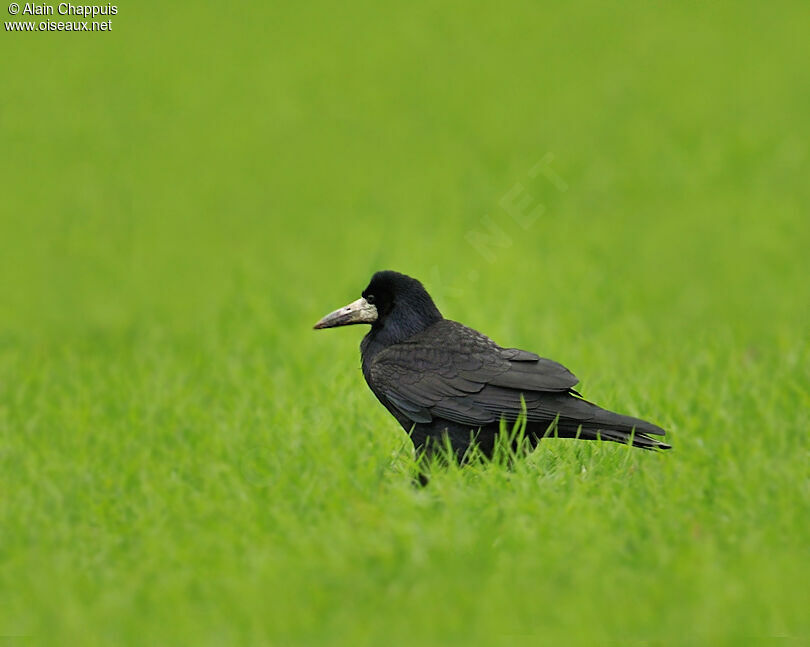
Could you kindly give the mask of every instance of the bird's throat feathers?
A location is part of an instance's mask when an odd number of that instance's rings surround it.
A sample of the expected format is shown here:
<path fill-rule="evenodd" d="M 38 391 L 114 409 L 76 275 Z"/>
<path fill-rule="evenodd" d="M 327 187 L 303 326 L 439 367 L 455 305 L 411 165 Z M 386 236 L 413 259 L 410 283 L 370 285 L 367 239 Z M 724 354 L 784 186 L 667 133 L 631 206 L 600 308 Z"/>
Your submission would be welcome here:
<path fill-rule="evenodd" d="M 398 302 L 376 322 L 372 326 L 370 331 L 364 338 L 361 344 L 361 350 L 364 362 L 369 360 L 380 351 L 392 345 L 400 343 L 423 331 L 443 318 L 440 312 L 426 292 L 410 294 L 406 306 L 401 308 Z"/>

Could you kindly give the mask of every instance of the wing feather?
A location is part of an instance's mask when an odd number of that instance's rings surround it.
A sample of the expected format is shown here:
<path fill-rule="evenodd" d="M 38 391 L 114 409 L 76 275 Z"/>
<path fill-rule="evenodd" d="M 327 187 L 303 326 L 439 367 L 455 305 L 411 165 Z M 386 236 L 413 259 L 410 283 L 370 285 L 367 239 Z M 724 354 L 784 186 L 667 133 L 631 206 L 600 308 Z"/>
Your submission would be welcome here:
<path fill-rule="evenodd" d="M 390 346 L 373 357 L 369 369 L 370 383 L 413 423 L 428 423 L 437 417 L 460 423 L 479 426 L 497 421 L 502 416 L 511 419 L 519 414 L 523 394 L 530 419 L 546 419 L 562 413 L 561 408 L 576 408 L 576 399 L 564 397 L 579 380 L 562 365 L 529 352 L 513 348 L 504 349 L 484 335 L 455 322 L 443 320 L 403 343 Z M 572 415 L 586 412 L 571 410 Z"/>

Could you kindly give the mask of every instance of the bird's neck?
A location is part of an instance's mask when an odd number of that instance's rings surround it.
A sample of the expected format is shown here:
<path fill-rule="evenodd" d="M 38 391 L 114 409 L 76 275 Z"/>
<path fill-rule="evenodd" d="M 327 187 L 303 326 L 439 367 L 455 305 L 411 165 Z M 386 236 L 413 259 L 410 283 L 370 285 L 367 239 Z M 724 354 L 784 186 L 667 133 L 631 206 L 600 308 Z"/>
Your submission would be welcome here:
<path fill-rule="evenodd" d="M 422 332 L 437 322 L 443 320 L 437 310 L 437 315 L 429 318 L 404 318 L 400 317 L 395 320 L 389 319 L 378 325 L 373 325 L 371 329 L 361 342 L 361 352 L 364 364 L 370 362 L 376 354 L 388 347 L 405 341 L 411 337 Z"/>

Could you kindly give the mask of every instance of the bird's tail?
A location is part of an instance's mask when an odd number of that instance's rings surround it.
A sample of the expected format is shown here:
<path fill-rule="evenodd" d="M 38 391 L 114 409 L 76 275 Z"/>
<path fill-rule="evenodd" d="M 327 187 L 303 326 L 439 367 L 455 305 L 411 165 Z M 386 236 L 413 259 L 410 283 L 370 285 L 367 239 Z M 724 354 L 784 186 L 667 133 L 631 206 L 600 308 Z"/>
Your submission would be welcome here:
<path fill-rule="evenodd" d="M 613 429 L 607 429 L 585 425 L 577 426 L 566 424 L 559 424 L 556 430 L 551 426 L 548 435 L 563 438 L 577 438 L 587 440 L 599 440 L 615 442 L 623 444 L 630 444 L 634 447 L 650 450 L 666 450 L 671 449 L 671 445 L 662 442 L 640 431 L 631 430 L 629 431 Z"/>
<path fill-rule="evenodd" d="M 566 438 L 577 438 L 587 440 L 601 440 L 621 443 L 648 450 L 671 450 L 671 446 L 652 437 L 665 435 L 665 430 L 655 424 L 636 418 L 608 411 L 584 400 L 579 400 L 577 405 L 583 409 L 582 414 L 586 409 L 588 415 L 577 418 L 560 417 L 548 427 L 545 435 Z"/>

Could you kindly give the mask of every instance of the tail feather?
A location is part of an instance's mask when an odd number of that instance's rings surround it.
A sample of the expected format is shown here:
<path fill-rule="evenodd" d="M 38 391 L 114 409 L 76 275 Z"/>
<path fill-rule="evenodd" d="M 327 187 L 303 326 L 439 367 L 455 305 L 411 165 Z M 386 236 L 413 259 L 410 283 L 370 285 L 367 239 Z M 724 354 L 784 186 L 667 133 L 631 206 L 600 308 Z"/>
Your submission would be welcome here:
<path fill-rule="evenodd" d="M 655 424 L 636 418 L 612 412 L 601 408 L 583 399 L 579 399 L 575 406 L 581 416 L 571 417 L 560 416 L 557 421 L 549 426 L 546 435 L 554 435 L 565 438 L 576 438 L 588 440 L 602 440 L 626 444 L 645 449 L 671 450 L 671 446 L 652 437 L 665 435 L 665 430 Z"/>
<path fill-rule="evenodd" d="M 653 438 L 646 433 L 632 428 L 630 430 L 606 428 L 598 425 L 586 424 L 579 425 L 560 421 L 556 426 L 552 423 L 546 435 L 564 438 L 576 438 L 586 440 L 598 440 L 609 441 L 624 444 L 630 444 L 634 447 L 651 450 L 657 449 L 664 450 L 671 449 L 670 445 Z"/>
<path fill-rule="evenodd" d="M 665 430 L 657 425 L 641 419 L 609 411 L 583 400 L 592 408 L 593 418 L 582 424 L 582 437 L 588 439 L 602 439 L 625 444 L 630 443 L 635 447 L 652 450 L 656 449 L 663 450 L 671 449 L 671 445 L 662 442 L 651 436 L 666 436 Z"/>
<path fill-rule="evenodd" d="M 577 394 L 569 391 L 565 393 L 534 393 L 522 394 L 526 409 L 527 423 L 530 431 L 537 437 L 541 437 L 555 434 L 559 437 L 593 440 L 599 438 L 619 443 L 628 443 L 632 441 L 633 446 L 648 449 L 669 449 L 670 446 L 650 436 L 664 436 L 666 432 L 660 427 L 647 421 L 606 410 L 586 400 Z M 495 410 L 502 410 L 504 399 L 512 398 L 512 393 L 488 387 L 486 391 L 487 397 L 481 406 Z"/>

